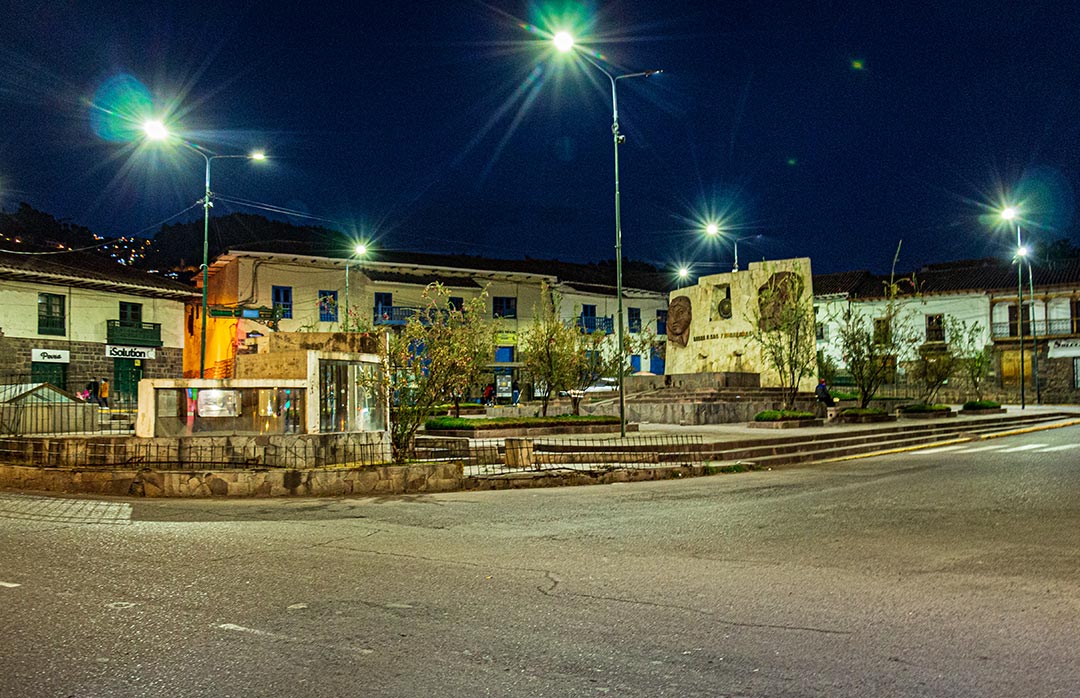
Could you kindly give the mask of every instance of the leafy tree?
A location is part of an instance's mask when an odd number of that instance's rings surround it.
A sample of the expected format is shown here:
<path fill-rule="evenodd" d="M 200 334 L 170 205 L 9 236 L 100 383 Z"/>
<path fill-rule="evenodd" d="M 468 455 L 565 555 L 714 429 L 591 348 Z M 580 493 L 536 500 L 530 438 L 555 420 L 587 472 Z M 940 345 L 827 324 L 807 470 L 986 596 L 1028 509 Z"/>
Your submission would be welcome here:
<path fill-rule="evenodd" d="M 491 360 L 494 349 L 494 327 L 484 316 L 486 308 L 486 292 L 465 302 L 461 309 L 451 302 L 449 292 L 439 284 L 432 284 L 423 291 L 421 306 L 408 320 L 400 332 L 390 334 L 381 350 L 384 354 L 387 376 L 379 384 L 391 407 L 390 424 L 392 455 L 395 462 L 403 462 L 412 455 L 416 431 L 434 414 L 436 406 L 452 402 L 457 407 L 472 386 L 479 382 L 482 370 Z"/>
<path fill-rule="evenodd" d="M 750 338 L 760 346 L 765 363 L 778 375 L 786 409 L 792 409 L 802 379 L 812 373 L 817 363 L 815 348 L 815 321 L 811 296 L 801 277 L 793 272 L 782 271 L 771 275 L 769 281 L 758 290 L 758 304 L 750 316 L 753 322 Z"/>
<path fill-rule="evenodd" d="M 824 350 L 817 350 L 816 354 L 817 370 L 817 374 L 819 378 L 824 378 L 827 385 L 832 386 L 835 380 L 839 370 L 836 360 Z"/>
<path fill-rule="evenodd" d="M 911 376 L 914 382 L 920 385 L 919 403 L 933 404 L 940 389 L 953 375 L 957 366 L 957 358 L 951 346 L 945 344 L 940 346 L 924 345 L 918 349 L 917 356 L 911 367 Z"/>
<path fill-rule="evenodd" d="M 551 395 L 561 390 L 568 390 L 570 385 L 575 382 L 577 368 L 578 336 L 580 330 L 560 317 L 561 298 L 544 283 L 541 291 L 542 307 L 535 310 L 532 326 L 523 333 L 520 344 L 520 358 L 523 364 L 523 371 L 535 383 L 546 388 L 541 394 L 541 416 L 546 416 Z"/>
<path fill-rule="evenodd" d="M 992 346 L 985 344 L 983 326 L 976 321 L 970 323 L 955 320 L 946 323 L 946 333 L 950 344 L 954 349 L 957 364 L 956 369 L 965 379 L 974 392 L 976 400 L 983 400 L 982 386 L 992 364 L 993 358 Z"/>

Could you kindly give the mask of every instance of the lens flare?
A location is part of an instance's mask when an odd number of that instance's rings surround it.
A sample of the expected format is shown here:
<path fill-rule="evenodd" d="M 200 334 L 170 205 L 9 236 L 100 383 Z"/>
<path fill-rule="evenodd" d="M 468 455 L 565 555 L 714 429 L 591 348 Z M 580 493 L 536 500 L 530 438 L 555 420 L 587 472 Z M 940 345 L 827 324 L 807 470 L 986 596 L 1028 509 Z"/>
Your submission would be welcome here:
<path fill-rule="evenodd" d="M 90 105 L 90 121 L 92 130 L 98 137 L 111 142 L 128 142 L 140 139 L 144 134 L 144 124 L 154 117 L 153 101 L 149 91 L 139 80 L 128 74 L 121 74 L 113 77 L 104 82 L 95 93 Z"/>

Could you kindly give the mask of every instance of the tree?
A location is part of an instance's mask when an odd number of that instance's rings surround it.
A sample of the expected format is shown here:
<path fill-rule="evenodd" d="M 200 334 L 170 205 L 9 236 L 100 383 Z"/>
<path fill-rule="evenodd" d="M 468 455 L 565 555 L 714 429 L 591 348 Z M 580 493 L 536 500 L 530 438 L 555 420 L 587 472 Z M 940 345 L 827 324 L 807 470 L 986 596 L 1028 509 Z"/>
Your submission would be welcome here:
<path fill-rule="evenodd" d="M 811 298 L 801 277 L 794 272 L 782 271 L 771 275 L 765 285 L 758 289 L 758 304 L 751 314 L 753 325 L 750 338 L 760 346 L 764 362 L 777 374 L 784 397 L 784 409 L 792 409 L 802 379 L 811 374 L 817 363 L 815 348 L 815 321 Z"/>
<path fill-rule="evenodd" d="M 561 298 L 545 284 L 541 288 L 542 307 L 535 310 L 532 326 L 524 332 L 520 342 L 520 358 L 523 364 L 523 371 L 535 383 L 543 387 L 540 397 L 541 401 L 541 416 L 546 416 L 552 393 L 567 389 L 574 382 L 576 370 L 577 335 L 580 331 L 560 317 Z"/>
<path fill-rule="evenodd" d="M 975 395 L 975 399 L 982 400 L 982 386 L 991 366 L 993 358 L 992 347 L 985 343 L 983 326 L 977 320 L 970 323 L 954 320 L 946 323 L 946 332 L 950 345 L 954 348 L 957 372 L 964 376 Z"/>
<path fill-rule="evenodd" d="M 439 284 L 432 284 L 423 291 L 421 307 L 409 318 L 401 331 L 389 335 L 383 350 L 387 373 L 380 385 L 390 406 L 390 424 L 392 455 L 395 462 L 403 462 L 412 455 L 415 435 L 422 424 L 433 415 L 437 406 L 451 402 L 457 407 L 472 385 L 478 384 L 483 368 L 491 361 L 494 348 L 494 328 L 484 316 L 487 292 L 466 301 L 461 308 L 451 302 L 449 292 Z"/>
<path fill-rule="evenodd" d="M 957 365 L 957 358 L 952 348 L 947 344 L 934 346 L 929 344 L 921 346 L 918 350 L 917 358 L 912 365 L 912 380 L 921 386 L 918 401 L 929 405 L 933 403 L 940 388 L 952 377 Z"/>

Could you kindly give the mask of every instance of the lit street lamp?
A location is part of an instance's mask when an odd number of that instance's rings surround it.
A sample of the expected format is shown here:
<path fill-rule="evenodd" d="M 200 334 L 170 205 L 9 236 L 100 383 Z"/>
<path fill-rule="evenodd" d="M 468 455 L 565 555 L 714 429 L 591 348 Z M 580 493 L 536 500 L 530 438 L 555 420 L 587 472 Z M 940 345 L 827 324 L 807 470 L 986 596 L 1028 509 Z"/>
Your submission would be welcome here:
<path fill-rule="evenodd" d="M 613 75 L 585 52 L 577 53 L 590 64 L 599 70 L 609 79 L 611 86 L 613 114 L 612 131 L 614 147 L 614 160 L 615 208 L 617 311 L 617 349 L 620 359 L 618 378 L 620 429 L 620 435 L 625 438 L 626 432 L 624 373 L 624 357 L 623 334 L 624 330 L 623 309 L 621 220 L 618 153 L 620 145 L 626 140 L 619 130 L 616 82 L 625 79 L 639 77 L 647 77 L 663 72 L 657 69 L 618 75 Z M 561 31 L 554 35 L 553 42 L 558 51 L 564 53 L 571 51 L 575 44 L 573 37 L 567 32 Z"/>
<path fill-rule="evenodd" d="M 1041 388 L 1039 383 L 1038 358 L 1038 335 L 1035 314 L 1035 299 L 1033 277 L 1033 264 L 1029 257 L 1030 249 L 1026 246 L 1022 246 L 1017 249 L 1018 264 L 1022 265 L 1026 259 L 1027 263 L 1029 280 L 1029 296 L 1031 300 L 1031 316 L 1030 324 L 1032 336 L 1032 370 L 1033 382 L 1036 392 L 1036 403 L 1041 405 Z M 1021 337 L 1021 345 L 1024 343 Z"/>
<path fill-rule="evenodd" d="M 1026 255 L 1027 251 L 1022 242 L 1021 228 L 1017 220 L 1016 225 L 1017 247 L 1016 251 L 1018 268 L 1018 294 L 1017 317 L 1017 332 L 1019 341 L 1020 359 L 1020 369 L 1019 373 L 1021 409 L 1025 409 L 1026 405 L 1025 388 L 1025 365 L 1023 331 L 1023 286 L 1022 282 L 1023 260 Z M 1000 213 L 1000 218 L 1009 224 L 1017 218 L 1018 212 L 1015 208 L 1010 206 L 1003 209 Z M 1034 311 L 1034 299 L 1032 295 L 1032 315 Z M 1033 363 L 1033 378 L 1037 379 L 1034 373 L 1035 369 Z"/>
<path fill-rule="evenodd" d="M 350 296 L 350 268 L 354 258 L 362 265 L 363 259 L 367 252 L 367 246 L 362 243 L 355 245 L 353 256 L 352 254 L 346 261 L 345 274 L 345 287 L 344 318 L 343 323 L 345 331 L 348 331 L 349 310 Z"/>
<path fill-rule="evenodd" d="M 267 159 L 263 152 L 255 152 L 245 155 L 217 155 L 196 144 L 181 139 L 181 144 L 202 156 L 205 161 L 205 188 L 202 203 L 204 210 L 204 226 L 202 263 L 201 326 L 199 378 L 205 377 L 206 336 L 208 305 L 208 239 L 209 211 L 212 206 L 212 194 L 210 186 L 211 162 L 216 159 L 243 159 L 261 161 Z M 144 133 L 152 140 L 167 140 L 171 134 L 162 121 L 153 120 L 144 123 Z"/>
<path fill-rule="evenodd" d="M 746 240 L 761 237 L 760 233 L 755 235 L 745 236 L 736 238 L 732 240 L 734 258 L 732 272 L 739 272 L 738 253 L 738 242 Z M 711 222 L 706 225 L 705 232 L 709 237 L 715 237 L 721 233 L 721 228 L 716 222 Z"/>

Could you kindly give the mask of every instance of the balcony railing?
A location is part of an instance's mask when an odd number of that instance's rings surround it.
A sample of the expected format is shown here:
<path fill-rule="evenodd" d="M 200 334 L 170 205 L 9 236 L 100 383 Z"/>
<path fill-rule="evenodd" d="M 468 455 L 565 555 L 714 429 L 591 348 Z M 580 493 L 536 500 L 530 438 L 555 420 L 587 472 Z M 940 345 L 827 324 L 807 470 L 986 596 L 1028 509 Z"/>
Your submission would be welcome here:
<path fill-rule="evenodd" d="M 589 316 L 579 316 L 576 321 L 577 327 L 587 333 L 593 333 L 599 331 L 609 334 L 613 333 L 613 326 L 614 324 L 612 316 L 603 317 Z"/>
<path fill-rule="evenodd" d="M 161 337 L 160 323 L 131 322 L 118 320 L 107 320 L 107 343 L 152 347 L 161 347 L 163 343 Z"/>
<path fill-rule="evenodd" d="M 66 331 L 66 324 L 65 317 L 61 315 L 38 315 L 38 333 L 45 335 L 65 336 Z"/>
<path fill-rule="evenodd" d="M 419 308 L 404 306 L 390 306 L 376 305 L 373 311 L 373 324 L 378 325 L 405 325 L 409 319 L 419 312 Z"/>
<path fill-rule="evenodd" d="M 1041 337 L 1052 336 L 1065 336 L 1075 334 L 1080 334 L 1080 318 L 1074 319 L 1064 319 L 1038 320 L 1034 322 L 1034 333 Z M 995 339 L 1017 337 L 1017 327 L 1015 322 L 997 322 L 992 324 L 992 337 Z M 1032 323 L 1025 320 L 1023 324 L 1024 336 L 1030 336 L 1032 331 Z"/>

